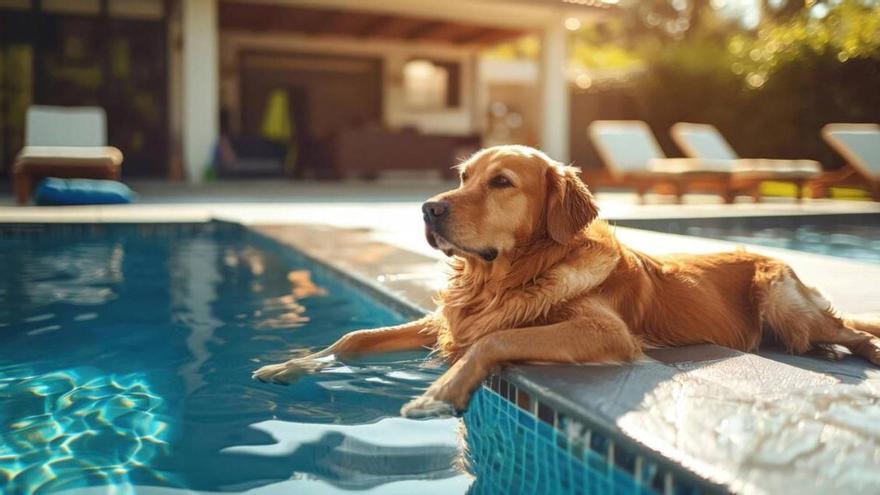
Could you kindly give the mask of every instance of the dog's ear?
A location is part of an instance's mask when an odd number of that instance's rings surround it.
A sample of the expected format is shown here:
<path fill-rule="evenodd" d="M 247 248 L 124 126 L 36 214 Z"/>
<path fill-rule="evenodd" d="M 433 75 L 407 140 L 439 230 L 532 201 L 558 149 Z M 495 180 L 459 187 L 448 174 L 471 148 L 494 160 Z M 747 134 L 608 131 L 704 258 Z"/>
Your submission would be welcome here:
<path fill-rule="evenodd" d="M 598 216 L 598 207 L 586 185 L 581 181 L 576 172 L 576 168 L 569 166 L 554 166 L 547 169 L 547 197 L 545 210 L 547 231 L 549 236 L 555 241 L 561 244 L 567 242 L 578 232 L 584 228 Z"/>

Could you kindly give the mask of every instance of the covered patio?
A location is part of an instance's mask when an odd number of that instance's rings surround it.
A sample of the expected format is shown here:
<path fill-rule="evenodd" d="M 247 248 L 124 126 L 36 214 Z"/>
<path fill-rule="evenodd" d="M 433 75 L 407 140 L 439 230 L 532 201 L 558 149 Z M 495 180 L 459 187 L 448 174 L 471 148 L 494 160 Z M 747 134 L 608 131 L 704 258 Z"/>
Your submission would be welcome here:
<path fill-rule="evenodd" d="M 182 3 L 179 27 L 182 50 L 179 62 L 180 92 L 171 97 L 179 122 L 183 164 L 181 172 L 189 181 L 200 182 L 215 159 L 215 149 L 223 134 L 261 134 L 296 143 L 298 160 L 322 163 L 336 161 L 349 176 L 351 168 L 361 166 L 353 175 L 368 177 L 389 167 L 435 167 L 417 155 L 417 150 L 430 150 L 446 168 L 456 155 L 481 145 L 486 128 L 489 100 L 479 69 L 480 53 L 489 46 L 529 34 L 540 37 L 541 50 L 535 143 L 559 160 L 570 158 L 570 110 L 566 71 L 567 50 L 566 23 L 592 24 L 613 10 L 601 1 L 522 0 L 513 2 L 486 0 L 450 0 L 441 8 L 433 1 L 281 0 L 194 0 Z M 292 108 L 284 118 L 272 120 L 273 105 Z M 367 166 L 370 145 L 386 154 Z"/>

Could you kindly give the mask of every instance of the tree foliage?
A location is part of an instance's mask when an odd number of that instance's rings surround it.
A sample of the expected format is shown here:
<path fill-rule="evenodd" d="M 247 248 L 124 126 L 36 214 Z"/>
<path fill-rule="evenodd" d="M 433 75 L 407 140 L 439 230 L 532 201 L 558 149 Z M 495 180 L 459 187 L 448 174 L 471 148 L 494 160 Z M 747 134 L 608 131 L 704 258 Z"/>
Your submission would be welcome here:
<path fill-rule="evenodd" d="M 816 4 L 788 17 L 784 23 L 765 22 L 756 33 L 739 33 L 730 37 L 728 44 L 729 51 L 736 59 L 730 67 L 734 72 L 743 76 L 746 83 L 753 88 L 760 88 L 776 72 L 793 64 L 808 63 L 815 60 L 834 58 L 841 64 L 857 59 L 869 59 L 880 60 L 880 2 L 862 2 L 854 0 L 846 0 L 828 9 L 824 4 Z"/>
<path fill-rule="evenodd" d="M 751 27 L 743 25 L 736 16 L 717 8 L 724 3 L 706 0 L 650 0 L 622 5 L 626 12 L 620 19 L 608 21 L 619 25 L 615 28 L 601 27 L 592 34 L 576 34 L 582 51 L 602 51 L 625 48 L 635 65 L 642 64 L 628 84 L 626 100 L 632 102 L 631 118 L 647 119 L 669 153 L 677 152 L 666 134 L 670 125 L 677 121 L 707 122 L 717 125 L 742 155 L 789 158 L 816 158 L 828 165 L 840 162 L 822 142 L 818 131 L 828 122 L 880 122 L 880 0 L 764 0 L 760 2 L 761 20 Z M 605 96 L 600 84 L 588 89 L 597 98 L 619 98 L 620 86 L 608 87 Z M 586 57 L 575 51 L 583 66 L 600 71 L 602 58 L 595 54 Z M 665 28 L 676 24 L 688 27 L 683 31 Z"/>

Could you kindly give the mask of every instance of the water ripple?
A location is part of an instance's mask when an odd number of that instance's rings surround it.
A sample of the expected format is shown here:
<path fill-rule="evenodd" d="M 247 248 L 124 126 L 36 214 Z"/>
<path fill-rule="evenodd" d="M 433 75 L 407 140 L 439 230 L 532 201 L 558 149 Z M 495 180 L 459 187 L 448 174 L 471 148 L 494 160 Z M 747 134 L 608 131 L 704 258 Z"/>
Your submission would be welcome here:
<path fill-rule="evenodd" d="M 163 417 L 164 400 L 151 391 L 142 374 L 113 375 L 91 368 L 73 368 L 40 375 L 21 373 L 0 377 L 0 399 L 4 404 L 0 417 L 0 493 L 28 494 L 87 485 L 89 480 L 99 480 L 101 484 L 127 483 L 133 470 L 150 471 L 147 465 L 156 455 L 165 452 L 168 446 L 169 424 Z M 152 472 L 154 479 L 165 479 L 158 473 Z"/>

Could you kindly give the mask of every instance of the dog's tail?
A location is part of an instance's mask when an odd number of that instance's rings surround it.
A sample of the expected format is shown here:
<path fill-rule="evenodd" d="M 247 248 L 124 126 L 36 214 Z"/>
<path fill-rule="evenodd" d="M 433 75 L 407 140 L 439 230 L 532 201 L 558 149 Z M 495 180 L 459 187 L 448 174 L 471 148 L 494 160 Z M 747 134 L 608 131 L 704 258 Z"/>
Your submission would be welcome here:
<path fill-rule="evenodd" d="M 876 315 L 867 316 L 863 315 L 846 315 L 843 319 L 844 325 L 855 330 L 863 331 L 871 334 L 880 338 L 880 316 Z"/>

